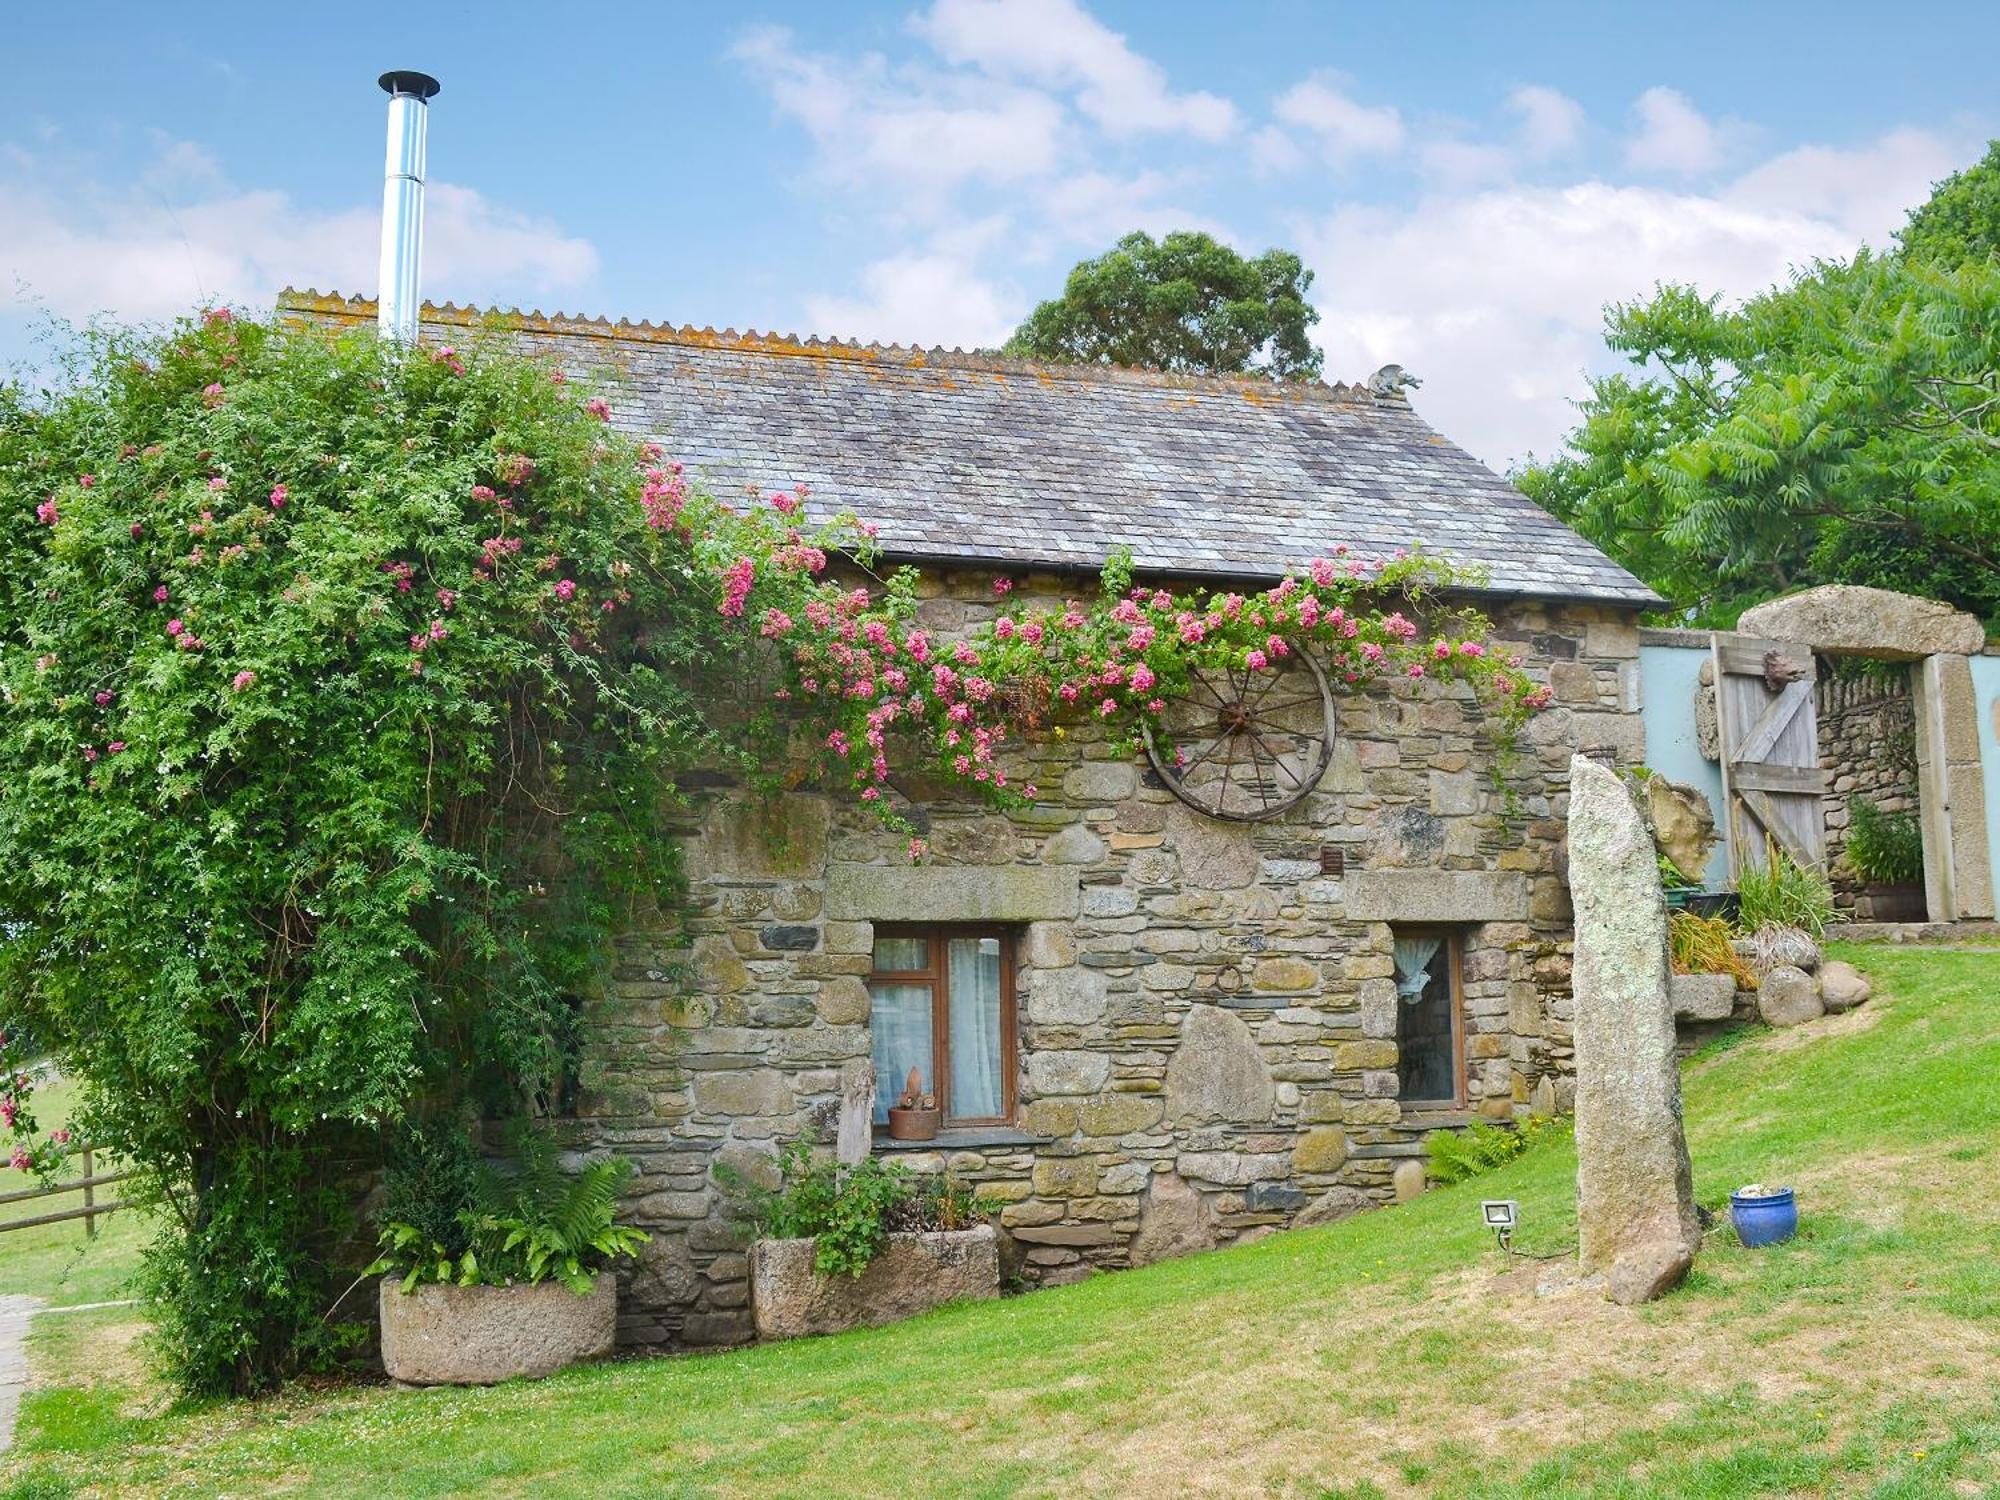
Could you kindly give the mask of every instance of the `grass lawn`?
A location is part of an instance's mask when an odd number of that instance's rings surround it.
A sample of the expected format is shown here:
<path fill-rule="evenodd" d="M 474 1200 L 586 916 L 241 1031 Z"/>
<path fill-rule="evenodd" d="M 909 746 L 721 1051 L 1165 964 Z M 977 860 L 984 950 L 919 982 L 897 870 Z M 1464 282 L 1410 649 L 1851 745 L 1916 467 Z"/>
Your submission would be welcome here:
<path fill-rule="evenodd" d="M 1797 1184 L 1806 1228 L 1791 1245 L 1749 1253 L 1717 1230 L 1684 1289 L 1639 1311 L 1549 1286 L 1561 1265 L 1504 1259 L 1476 1222 L 1479 1197 L 1519 1198 L 1527 1251 L 1556 1252 L 1572 1244 L 1573 1150 L 1558 1139 L 1496 1173 L 1396 1210 L 1018 1299 L 953 1308 L 891 1328 L 719 1355 L 622 1362 L 487 1391 L 399 1391 L 378 1385 L 295 1391 L 272 1401 L 171 1410 L 131 1359 L 129 1314 L 42 1320 L 33 1350 L 38 1373 L 0 1494 L 976 1496 L 1109 1494 L 1602 1496 L 1867 1494 L 1888 1497 L 2000 1494 L 2000 953 L 1846 950 L 1876 976 L 1877 999 L 1861 1011 L 1792 1033 L 1739 1035 L 1690 1065 L 1685 1092 L 1700 1200 L 1713 1208 L 1746 1180 Z"/>
<path fill-rule="evenodd" d="M 149 1232 L 144 1216 L 136 1211 L 123 1211 L 98 1219 L 95 1239 L 87 1238 L 82 1220 L 0 1233 L 0 1293 L 24 1293 L 40 1297 L 53 1306 L 69 1306 L 124 1298 L 132 1295 L 129 1284 Z M 43 1129 L 55 1129 L 68 1122 L 76 1085 L 60 1081 L 36 1089 L 32 1107 Z M 83 1206 L 80 1191 L 0 1206 L 0 1224 Z M 33 1175 L 0 1165 L 0 1193 L 29 1189 L 38 1185 Z M 117 1199 L 121 1184 L 97 1189 L 99 1203 Z M 80 1162 L 74 1161 L 61 1174 L 65 1182 L 81 1175 Z M 94 1158 L 98 1172 L 110 1170 L 100 1157 Z"/>

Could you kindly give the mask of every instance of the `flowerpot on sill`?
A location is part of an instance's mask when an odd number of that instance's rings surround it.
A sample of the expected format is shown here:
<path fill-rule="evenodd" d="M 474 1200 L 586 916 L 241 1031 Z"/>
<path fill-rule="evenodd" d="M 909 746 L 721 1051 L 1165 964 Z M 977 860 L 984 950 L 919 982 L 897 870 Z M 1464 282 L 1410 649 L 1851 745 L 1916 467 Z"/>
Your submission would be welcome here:
<path fill-rule="evenodd" d="M 413 1385 L 484 1385 L 519 1377 L 542 1377 L 577 1361 L 610 1353 L 615 1339 L 617 1280 L 611 1272 L 600 1272 L 588 1293 L 579 1296 L 559 1282 L 465 1287 L 427 1282 L 403 1293 L 399 1277 L 384 1277 L 380 1284 L 381 1351 L 385 1369 L 394 1380 Z"/>
<path fill-rule="evenodd" d="M 918 1141 L 932 1140 L 937 1136 L 941 1121 L 941 1108 L 907 1108 L 892 1107 L 887 1111 L 889 1135 L 892 1139 Z"/>

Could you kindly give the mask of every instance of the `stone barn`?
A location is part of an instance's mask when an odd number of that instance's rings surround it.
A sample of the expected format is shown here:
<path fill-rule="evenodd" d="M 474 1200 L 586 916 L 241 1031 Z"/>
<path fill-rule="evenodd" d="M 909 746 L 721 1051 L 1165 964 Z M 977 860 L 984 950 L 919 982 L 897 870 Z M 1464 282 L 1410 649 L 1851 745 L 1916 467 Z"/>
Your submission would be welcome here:
<path fill-rule="evenodd" d="M 1047 1284 L 1351 1214 L 1419 1185 L 1425 1133 L 1563 1098 L 1570 1069 L 1570 915 L 1561 848 L 1571 752 L 1630 766 L 1643 760 L 1637 612 L 1658 602 L 1642 584 L 1433 430 L 1398 391 L 1032 364 L 982 356 L 516 315 L 507 324 L 574 372 L 613 379 L 614 422 L 657 439 L 720 496 L 809 484 L 813 504 L 875 521 L 890 560 L 922 567 L 921 623 L 946 638 L 996 610 L 996 577 L 1031 599 L 1086 594 L 1110 551 L 1129 546 L 1142 578 L 1268 584 L 1340 542 L 1371 555 L 1417 543 L 1489 570 L 1480 607 L 1556 699 L 1503 761 L 1459 690 L 1384 687 L 1335 699 L 1301 787 L 1268 773 L 1234 786 L 1176 784 L 1079 727 L 1031 736 L 1012 752 L 1043 798 L 1007 815 L 911 780 L 898 787 L 932 851 L 923 863 L 846 801 L 802 792 L 759 806 L 725 784 L 705 788 L 687 826 L 693 949 L 669 933 L 629 932 L 607 991 L 591 1000 L 576 1135 L 640 1164 L 628 1215 L 655 1236 L 625 1288 L 622 1337 L 637 1344 L 712 1345 L 751 1338 L 745 1246 L 714 1175 L 723 1164 L 756 1177 L 782 1141 L 831 1132 L 843 1089 L 875 1075 L 877 1115 L 913 1066 L 938 1094 L 944 1122 L 933 1142 L 874 1141 L 921 1171 L 948 1171 L 999 1205 L 1007 1265 L 1023 1282 Z M 287 311 L 327 322 L 372 321 L 373 303 L 288 294 Z M 447 306 L 424 311 L 434 337 L 482 320 Z"/>

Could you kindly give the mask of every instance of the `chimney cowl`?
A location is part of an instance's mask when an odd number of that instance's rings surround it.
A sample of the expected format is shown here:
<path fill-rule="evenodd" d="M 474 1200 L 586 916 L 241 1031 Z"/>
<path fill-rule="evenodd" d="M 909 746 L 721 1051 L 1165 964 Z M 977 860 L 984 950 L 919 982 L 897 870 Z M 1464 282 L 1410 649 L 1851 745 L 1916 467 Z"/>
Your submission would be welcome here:
<path fill-rule="evenodd" d="M 383 73 L 378 79 L 378 85 L 391 96 L 405 94 L 427 101 L 441 91 L 441 84 L 434 78 L 424 73 L 411 70 L 394 70 Z"/>

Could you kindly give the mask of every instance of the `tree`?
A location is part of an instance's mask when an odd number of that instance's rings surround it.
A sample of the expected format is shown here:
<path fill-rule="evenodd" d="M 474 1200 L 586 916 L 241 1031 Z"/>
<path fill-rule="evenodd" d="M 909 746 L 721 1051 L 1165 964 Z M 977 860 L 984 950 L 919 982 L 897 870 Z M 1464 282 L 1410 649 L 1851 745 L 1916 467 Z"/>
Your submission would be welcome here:
<path fill-rule="evenodd" d="M 1990 258 L 2000 246 L 2000 140 L 1994 140 L 1982 160 L 1936 184 L 1930 199 L 1912 212 L 1897 238 L 1904 255 L 1955 266 L 1969 260 Z"/>
<path fill-rule="evenodd" d="M 1060 363 L 1095 363 L 1193 373 L 1258 374 L 1289 380 L 1318 379 L 1323 357 L 1307 336 L 1318 315 L 1305 299 L 1314 277 L 1295 253 L 1275 249 L 1249 260 L 1202 232 L 1176 231 L 1157 241 L 1143 231 L 1129 234 L 1104 255 L 1081 262 L 1069 273 L 1062 296 L 1036 306 L 1004 347 L 1009 355 Z"/>
<path fill-rule="evenodd" d="M 1694 620 L 1727 625 L 1751 602 L 1817 582 L 1861 583 L 1927 594 L 1993 620 L 2000 615 L 2000 263 L 1980 227 L 2000 178 L 2000 153 L 1941 184 L 1936 198 L 1912 215 L 1902 252 L 1818 263 L 1735 309 L 1688 286 L 1660 286 L 1650 299 L 1612 306 L 1606 314 L 1606 341 L 1638 369 L 1595 379 L 1565 453 L 1546 463 L 1529 462 L 1515 477 L 1529 495 L 1607 549 Z"/>

